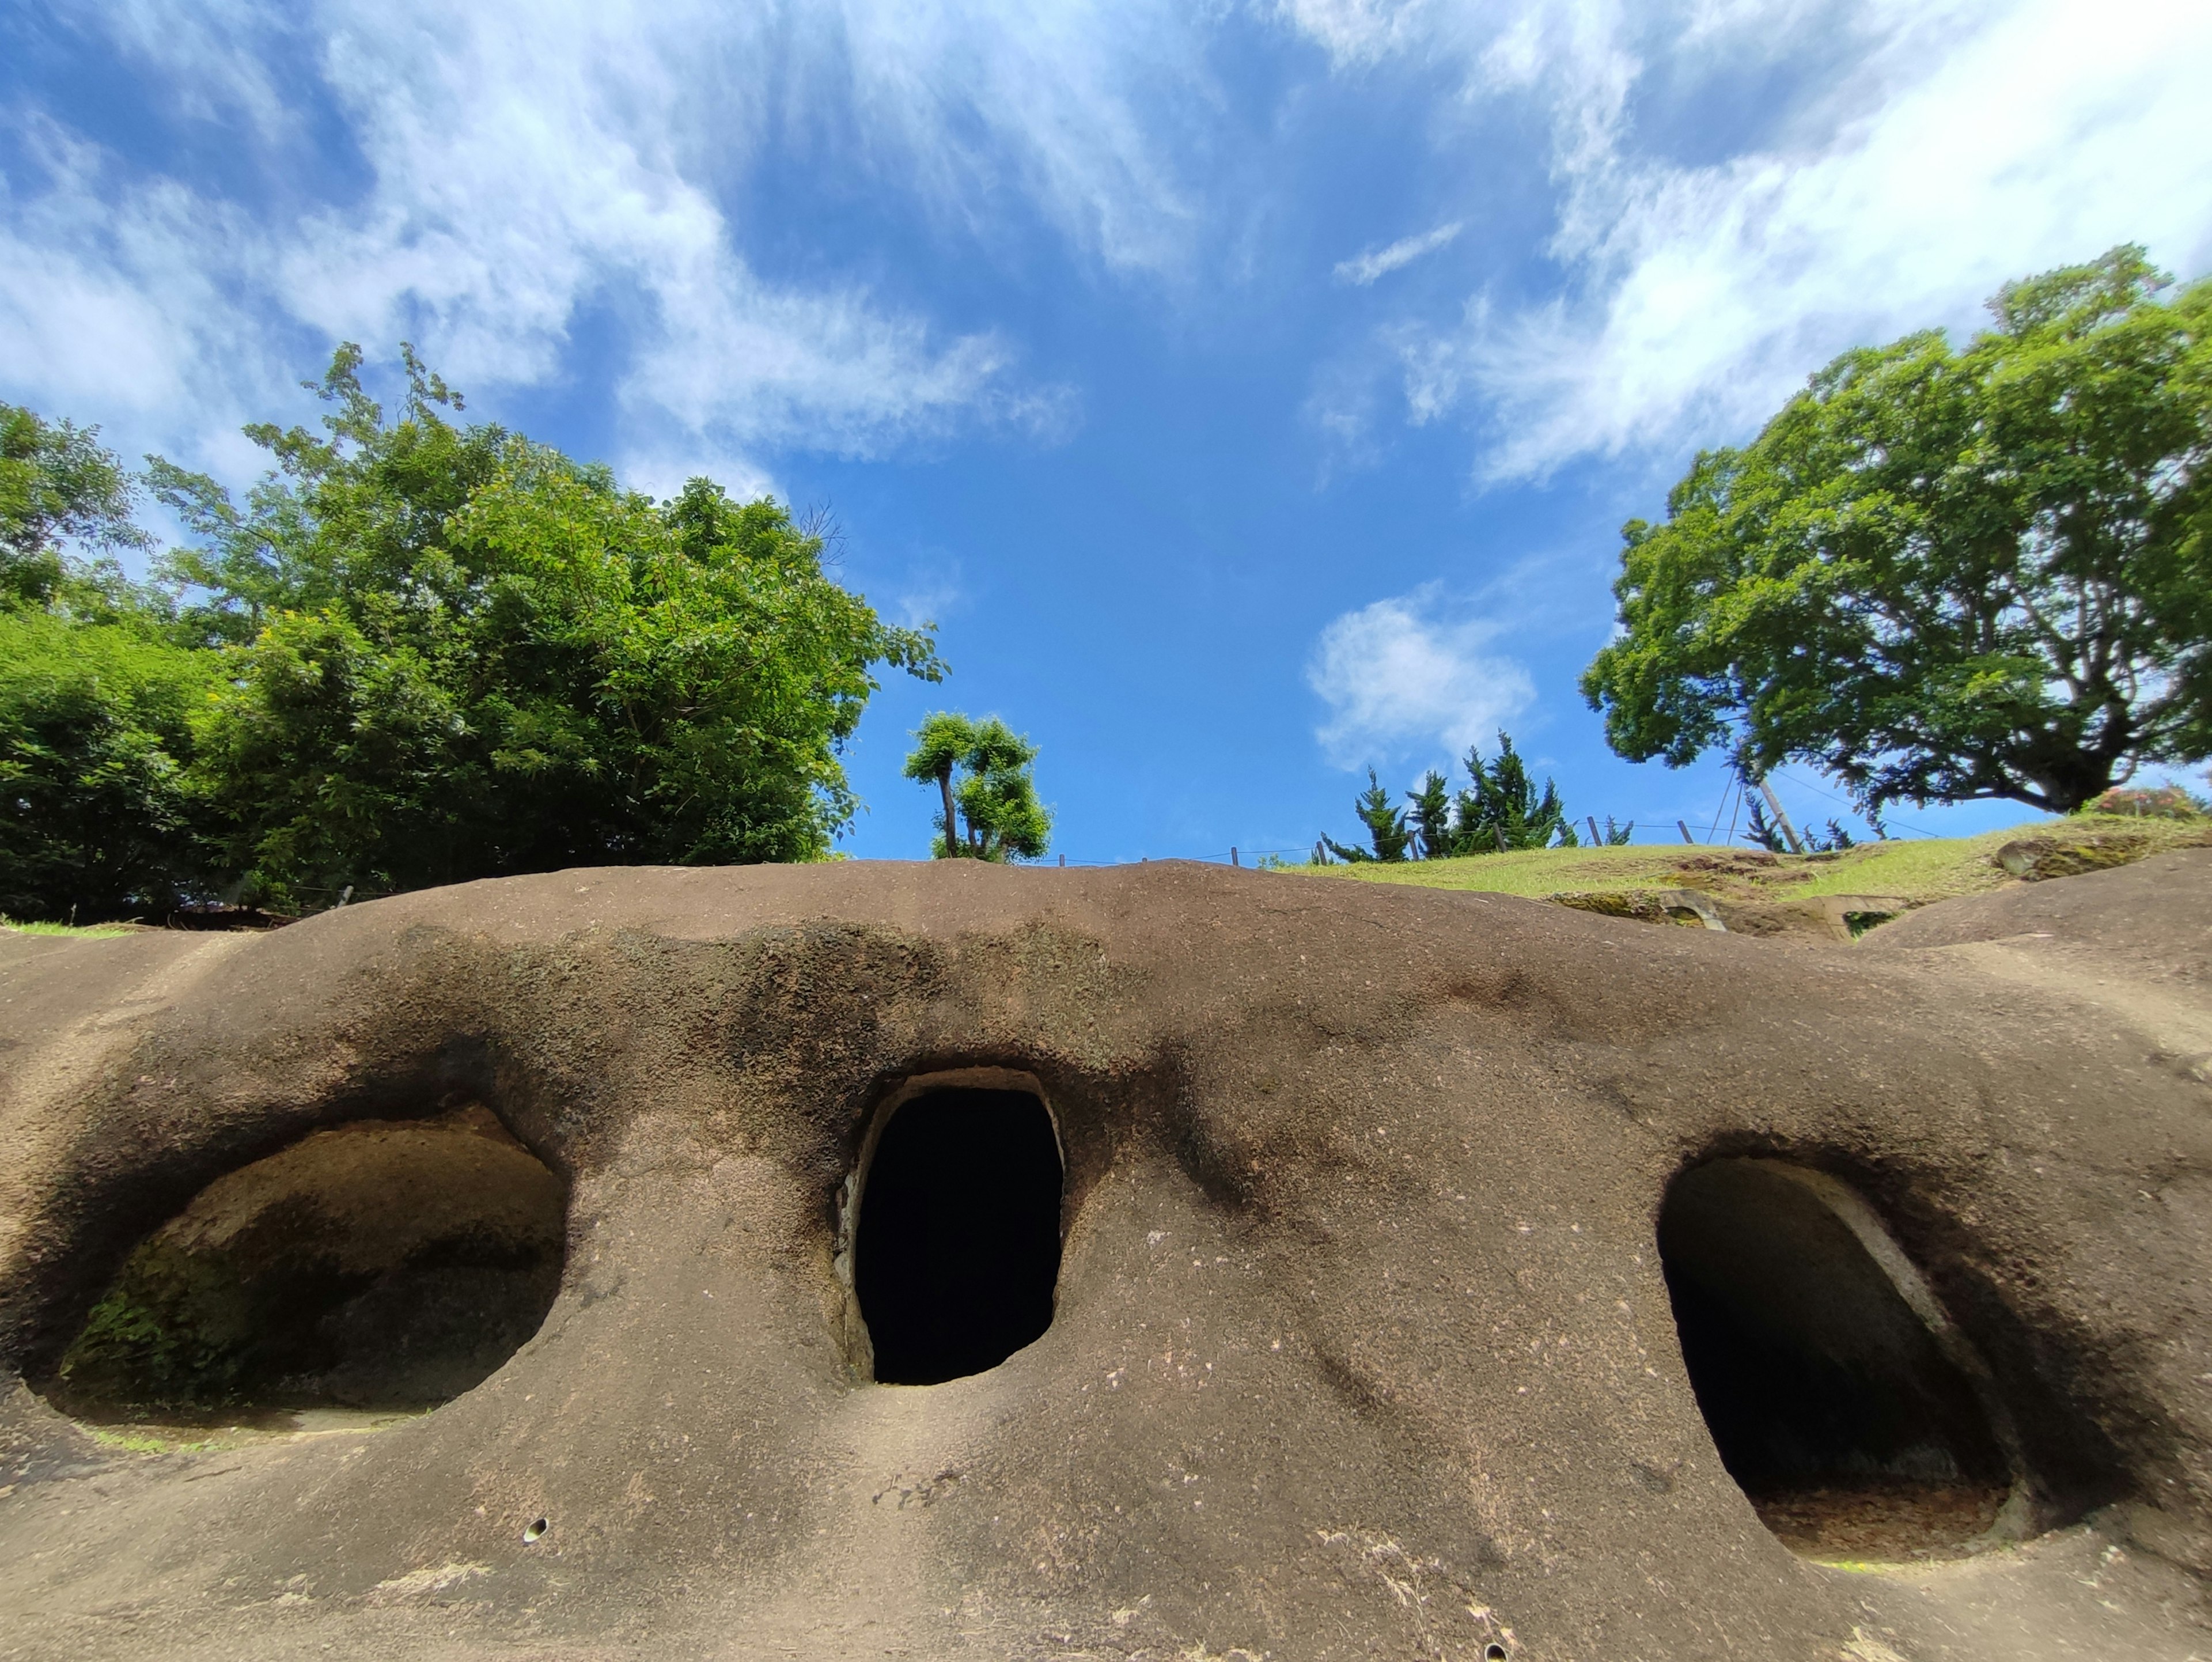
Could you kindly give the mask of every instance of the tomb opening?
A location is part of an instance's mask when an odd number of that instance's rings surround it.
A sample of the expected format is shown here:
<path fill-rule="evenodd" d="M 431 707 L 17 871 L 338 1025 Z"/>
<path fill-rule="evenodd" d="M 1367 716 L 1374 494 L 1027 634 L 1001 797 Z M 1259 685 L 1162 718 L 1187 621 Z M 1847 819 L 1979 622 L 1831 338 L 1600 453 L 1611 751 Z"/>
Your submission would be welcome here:
<path fill-rule="evenodd" d="M 1687 1373 L 1722 1462 L 1772 1532 L 1796 1551 L 1821 1559 L 1899 1559 L 1950 1555 L 1996 1529 L 2014 1484 L 2014 1465 L 1992 1422 L 1993 1396 L 1963 1338 L 1949 1325 L 1919 1275 L 1856 1193 L 1827 1176 L 1765 1159 L 1720 1159 L 1686 1172 L 1671 1185 L 1659 1220 L 1658 1242 Z"/>
<path fill-rule="evenodd" d="M 927 1089 L 896 1105 L 882 1127 L 862 1175 L 854 1239 L 854 1286 L 880 1384 L 933 1385 L 988 1370 L 1042 1336 L 1052 1322 L 1061 1247 L 1062 1162 L 1054 1123 L 1042 1099 L 1027 1090 L 957 1087 Z"/>
<path fill-rule="evenodd" d="M 431 1408 L 482 1383 L 538 1330 L 557 1293 L 565 1255 L 567 1186 L 483 1107 L 470 1106 L 433 1120 L 356 1122 L 321 1131 L 216 1179 L 133 1251 L 40 1388 L 61 1410 L 92 1422 L 287 1428 L 301 1411 L 404 1412 Z"/>

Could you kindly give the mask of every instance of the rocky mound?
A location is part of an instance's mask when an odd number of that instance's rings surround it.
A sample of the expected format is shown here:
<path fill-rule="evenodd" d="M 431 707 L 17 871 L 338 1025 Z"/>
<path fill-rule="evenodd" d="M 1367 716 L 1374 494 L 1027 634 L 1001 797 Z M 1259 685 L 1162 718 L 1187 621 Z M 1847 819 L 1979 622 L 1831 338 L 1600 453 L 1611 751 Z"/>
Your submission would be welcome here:
<path fill-rule="evenodd" d="M 1834 953 L 1493 897 L 1163 865 L 1081 874 L 941 865 L 563 872 L 351 906 L 270 934 L 0 940 L 0 1356 L 19 1378 L 0 1428 L 0 1630 L 20 1657 L 788 1655 L 1642 1659 L 2185 1655 L 2207 1647 L 2196 1573 L 2212 1566 L 2212 1128 L 2205 1086 L 2124 1010 L 1961 956 L 2050 917 L 2107 958 L 2157 930 L 2171 1008 L 2203 1007 L 2185 971 L 2212 916 L 2212 851 L 1925 910 Z M 566 1204 L 557 1263 L 540 1219 Z"/>

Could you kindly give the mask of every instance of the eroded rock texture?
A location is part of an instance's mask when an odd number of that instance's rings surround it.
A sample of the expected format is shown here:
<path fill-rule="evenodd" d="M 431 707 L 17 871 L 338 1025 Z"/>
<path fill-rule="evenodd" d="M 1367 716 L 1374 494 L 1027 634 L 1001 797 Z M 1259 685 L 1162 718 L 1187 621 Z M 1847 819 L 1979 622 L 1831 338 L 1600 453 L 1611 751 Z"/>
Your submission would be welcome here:
<path fill-rule="evenodd" d="M 262 936 L 0 937 L 0 1359 L 19 1377 L 0 1429 L 0 1651 L 25 1657 L 931 1656 L 1574 1658 L 2184 1656 L 2209 1650 L 2196 1573 L 2212 1566 L 2212 1099 L 2204 1082 L 2212 851 L 1930 908 L 1847 947 L 1655 927 L 1505 898 L 1164 865 L 1087 874 L 945 865 L 568 872 L 386 899 Z M 271 1257 L 336 1264 L 310 1360 L 208 1388 L 364 1401 L 462 1393 L 396 1424 L 144 1453 L 71 1423 L 69 1356 L 152 1243 L 246 1239 L 277 1159 L 325 1172 L 325 1201 Z M 1005 1227 L 870 1272 L 867 1164 L 898 1115 L 953 1093 L 1042 1103 L 1057 1148 L 1012 1128 L 908 1184 L 919 1205 L 973 1165 L 975 1204 L 1059 1156 L 1060 1251 L 1045 1330 L 986 1371 L 921 1386 L 877 1384 L 864 1296 L 927 1298 L 1030 1251 L 1036 1199 L 1006 1199 Z M 1784 1534 L 1897 1497 L 1913 1540 L 1966 1558 L 1866 1574 L 1809 1562 L 1762 1523 L 1746 1485 Z M 371 1367 L 442 1331 L 427 1309 L 528 1331 L 508 1290 L 559 1283 L 541 1326 L 486 1379 Z M 331 1129 L 354 1124 L 391 1160 L 458 1133 L 482 1166 L 463 1178 L 331 1177 Z M 545 1196 L 566 1197 L 566 1259 L 543 1257 Z M 1795 1252 L 1814 1268 L 1731 1275 L 1731 1261 Z M 501 1224 L 446 1227 L 472 1190 Z"/>

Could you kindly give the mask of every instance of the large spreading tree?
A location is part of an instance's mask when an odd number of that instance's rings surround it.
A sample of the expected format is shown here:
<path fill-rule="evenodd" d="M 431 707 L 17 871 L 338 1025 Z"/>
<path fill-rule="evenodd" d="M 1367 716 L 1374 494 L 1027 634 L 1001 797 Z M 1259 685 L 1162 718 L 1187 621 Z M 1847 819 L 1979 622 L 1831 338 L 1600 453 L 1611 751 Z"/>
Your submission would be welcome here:
<path fill-rule="evenodd" d="M 315 388 L 331 407 L 320 429 L 248 428 L 274 465 L 240 502 L 213 480 L 151 458 L 148 480 L 191 533 L 143 586 L 64 545 L 130 540 L 130 480 L 83 431 L 0 413 L 0 769 L 9 845 L 0 852 L 0 908 L 33 916 L 126 915 L 185 898 L 238 898 L 286 910 L 447 882 L 589 863 L 787 861 L 822 856 L 856 807 L 840 758 L 884 665 L 934 681 L 943 671 L 927 632 L 891 626 L 823 571 L 822 543 L 773 501 L 738 502 L 702 478 L 665 502 L 619 488 L 611 473 L 495 425 L 453 420 L 462 401 L 407 350 L 404 399 L 392 419 L 362 387 L 360 350 L 344 346 Z"/>
<path fill-rule="evenodd" d="M 1670 495 L 1665 523 L 1626 526 L 1618 637 L 1599 653 L 1581 683 L 1620 754 L 1681 765 L 1717 746 L 1754 776 L 1792 758 L 1832 771 L 1875 811 L 1889 802 L 2008 798 L 2059 813 L 2079 807 L 2146 763 L 2199 761 L 2212 750 L 2212 280 L 2179 289 L 2132 247 L 2005 287 L 1990 304 L 1996 325 L 1960 349 L 1937 331 L 1845 353 L 1814 377 L 1747 447 L 1704 453 Z"/>

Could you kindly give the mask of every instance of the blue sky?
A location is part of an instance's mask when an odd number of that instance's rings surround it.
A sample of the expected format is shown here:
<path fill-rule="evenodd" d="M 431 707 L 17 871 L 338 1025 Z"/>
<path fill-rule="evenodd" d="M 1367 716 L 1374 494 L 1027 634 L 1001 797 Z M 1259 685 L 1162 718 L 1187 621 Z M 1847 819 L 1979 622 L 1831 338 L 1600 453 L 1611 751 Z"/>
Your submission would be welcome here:
<path fill-rule="evenodd" d="M 1400 785 L 1505 727 L 1581 813 L 1637 819 L 1639 837 L 1711 822 L 1726 792 L 1717 764 L 1674 772 L 1613 758 L 1573 682 L 1608 630 L 1620 522 L 1652 515 L 1697 447 L 1740 441 L 1836 350 L 1934 323 L 1966 331 L 2000 282 L 2136 240 L 2185 277 L 2212 270 L 2212 8 L 1912 0 L 1657 0 L 1643 4 L 1351 1 L 738 4 L 47 3 L 0 9 L 0 395 L 245 483 L 258 466 L 238 425 L 310 414 L 296 383 L 351 338 L 385 370 L 408 338 L 489 415 L 665 492 L 696 472 L 835 514 L 844 579 L 901 620 L 935 619 L 953 675 L 943 688 L 887 684 L 848 760 L 867 807 L 846 847 L 860 856 L 913 856 L 927 847 L 929 797 L 896 776 L 908 729 L 934 706 L 1001 714 L 1042 746 L 1038 777 L 1071 861 L 1298 849 L 1356 829 L 1348 806 L 1370 764 Z M 2026 810 L 1987 805 L 1898 813 L 1898 823 L 1947 831 L 2004 823 Z M 1802 818 L 1838 809 L 1796 770 L 1782 789 Z"/>

